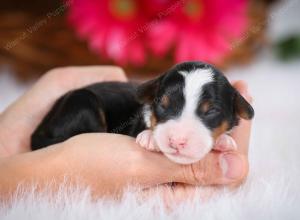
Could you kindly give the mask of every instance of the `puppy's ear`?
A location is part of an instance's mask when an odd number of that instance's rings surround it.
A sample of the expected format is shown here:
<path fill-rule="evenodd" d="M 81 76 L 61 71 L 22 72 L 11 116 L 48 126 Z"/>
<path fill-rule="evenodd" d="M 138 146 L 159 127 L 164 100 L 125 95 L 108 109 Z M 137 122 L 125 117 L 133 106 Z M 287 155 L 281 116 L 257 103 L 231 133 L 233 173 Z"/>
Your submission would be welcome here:
<path fill-rule="evenodd" d="M 137 92 L 137 96 L 138 100 L 142 103 L 152 103 L 154 100 L 158 90 L 162 77 L 161 75 L 160 77 L 153 79 L 144 83 L 139 86 L 138 85 Z"/>
<path fill-rule="evenodd" d="M 238 115 L 242 118 L 247 120 L 251 120 L 254 116 L 254 109 L 252 107 L 244 98 L 238 91 L 234 89 L 235 91 L 234 97 L 234 101 L 235 109 Z"/>

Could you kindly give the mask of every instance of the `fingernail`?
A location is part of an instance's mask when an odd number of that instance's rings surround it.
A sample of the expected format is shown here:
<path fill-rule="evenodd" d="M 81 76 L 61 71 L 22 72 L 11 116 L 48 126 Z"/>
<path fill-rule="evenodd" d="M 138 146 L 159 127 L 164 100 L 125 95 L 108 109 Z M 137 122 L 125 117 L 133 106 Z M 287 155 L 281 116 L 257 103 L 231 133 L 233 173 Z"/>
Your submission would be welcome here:
<path fill-rule="evenodd" d="M 231 153 L 226 153 L 228 154 L 224 154 L 220 155 L 220 166 L 222 170 L 223 176 L 228 179 L 239 179 L 243 174 L 243 164 L 241 159 L 236 155 Z"/>
<path fill-rule="evenodd" d="M 222 135 L 217 139 L 216 143 L 216 147 L 220 149 L 237 149 L 237 146 L 234 140 L 229 136 L 225 134 L 223 135 Z"/>

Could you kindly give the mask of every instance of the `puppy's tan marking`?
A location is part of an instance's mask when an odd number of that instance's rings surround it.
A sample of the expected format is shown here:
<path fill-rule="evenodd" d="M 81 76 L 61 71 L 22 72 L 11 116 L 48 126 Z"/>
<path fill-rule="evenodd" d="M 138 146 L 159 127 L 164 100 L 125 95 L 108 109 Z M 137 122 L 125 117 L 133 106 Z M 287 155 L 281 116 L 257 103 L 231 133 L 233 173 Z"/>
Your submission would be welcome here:
<path fill-rule="evenodd" d="M 163 95 L 161 99 L 161 103 L 164 108 L 167 108 L 169 106 L 170 102 L 170 100 L 168 96 L 167 95 Z"/>
<path fill-rule="evenodd" d="M 157 119 L 153 113 L 152 112 L 150 120 L 151 122 L 151 126 L 150 128 L 152 131 L 157 124 Z"/>
<path fill-rule="evenodd" d="M 219 136 L 227 131 L 229 127 L 229 125 L 227 121 L 223 121 L 220 126 L 214 129 L 212 135 L 214 140 L 216 140 Z"/>

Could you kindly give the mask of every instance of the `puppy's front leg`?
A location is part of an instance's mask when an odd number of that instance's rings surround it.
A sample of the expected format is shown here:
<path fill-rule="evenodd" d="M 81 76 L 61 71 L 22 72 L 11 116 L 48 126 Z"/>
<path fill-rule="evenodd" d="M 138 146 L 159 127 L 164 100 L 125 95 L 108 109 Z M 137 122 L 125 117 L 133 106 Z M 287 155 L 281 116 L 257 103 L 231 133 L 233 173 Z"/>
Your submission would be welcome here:
<path fill-rule="evenodd" d="M 146 149 L 151 151 L 155 151 L 159 152 L 160 150 L 157 146 L 154 139 L 153 134 L 153 132 L 151 130 L 147 129 L 138 134 L 136 138 L 136 143 L 137 143 L 142 147 Z"/>

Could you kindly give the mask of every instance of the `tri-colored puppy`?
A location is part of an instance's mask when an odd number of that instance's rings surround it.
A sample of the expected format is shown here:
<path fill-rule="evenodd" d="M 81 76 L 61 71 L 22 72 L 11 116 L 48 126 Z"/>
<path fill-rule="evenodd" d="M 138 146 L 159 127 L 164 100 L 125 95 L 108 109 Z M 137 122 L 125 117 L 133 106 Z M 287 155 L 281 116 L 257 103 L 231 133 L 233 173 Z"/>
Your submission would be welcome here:
<path fill-rule="evenodd" d="M 212 149 L 215 139 L 220 135 L 230 130 L 239 123 L 239 118 L 250 119 L 254 116 L 254 111 L 250 104 L 234 89 L 222 73 L 209 64 L 198 62 L 185 62 L 175 66 L 157 78 L 140 85 L 130 83 L 110 82 L 97 83 L 87 87 L 69 92 L 60 98 L 32 135 L 32 149 L 34 150 L 63 141 L 77 134 L 95 132 L 104 132 L 124 134 L 135 137 L 138 144 L 147 149 L 161 151 L 170 159 L 175 162 L 185 164 L 193 163 L 201 159 Z"/>

